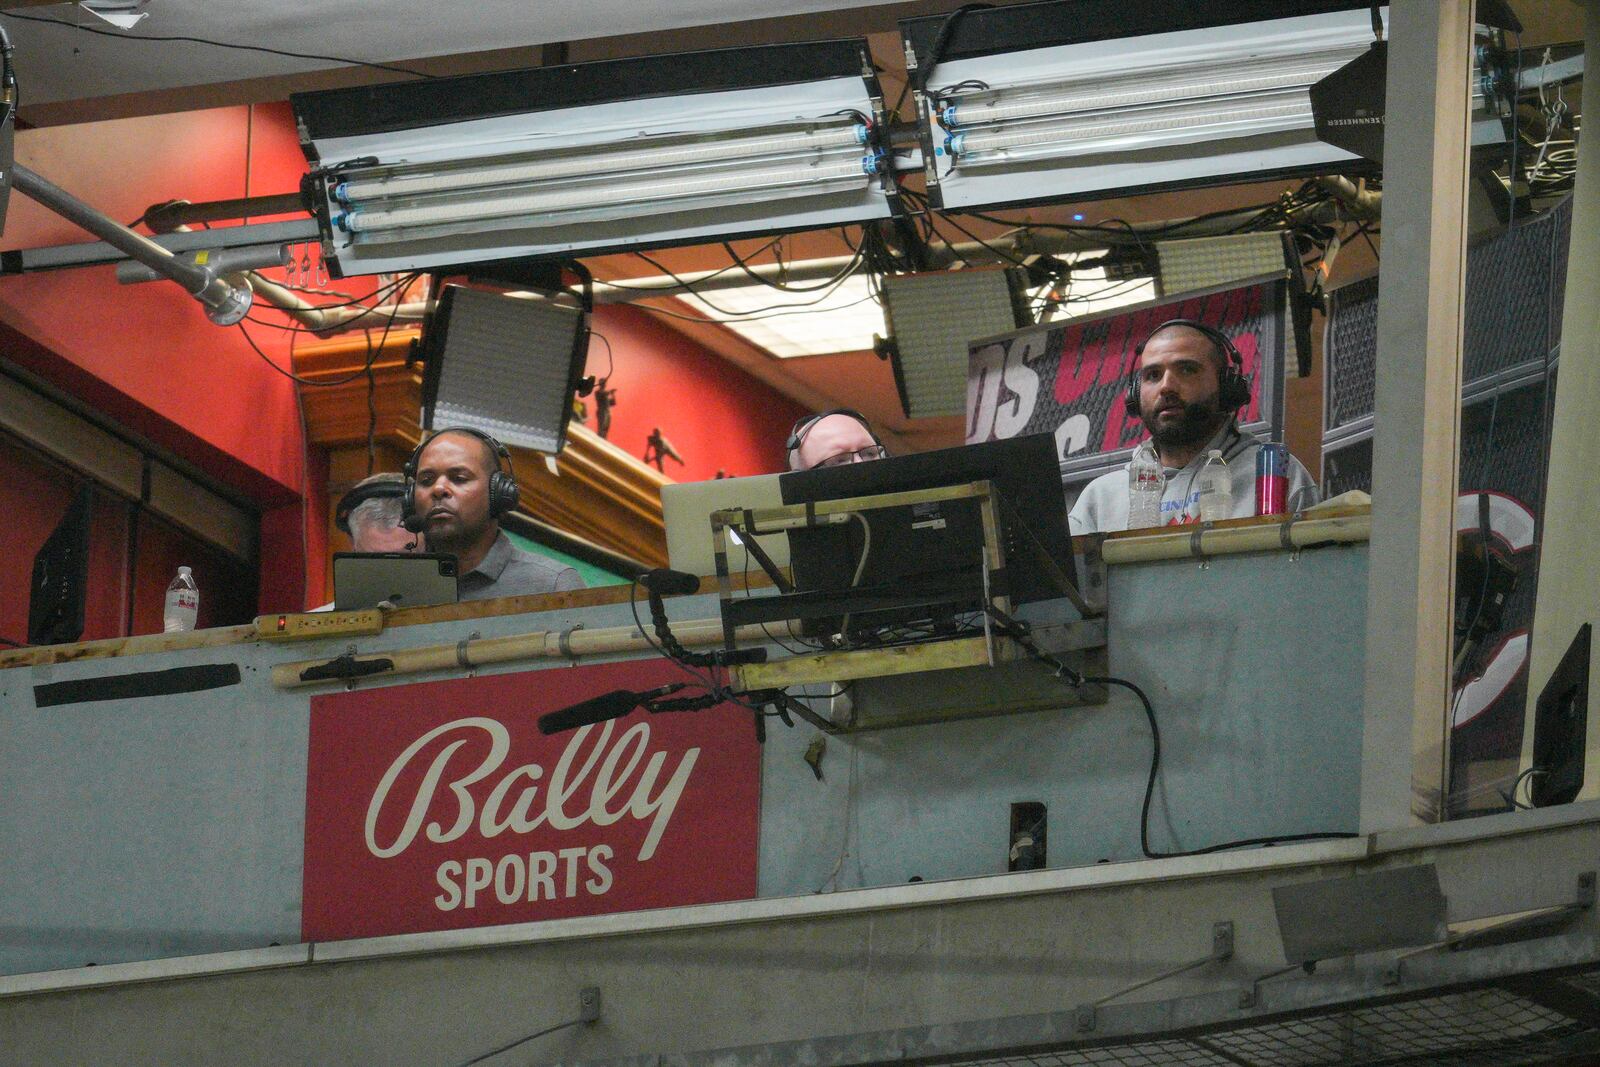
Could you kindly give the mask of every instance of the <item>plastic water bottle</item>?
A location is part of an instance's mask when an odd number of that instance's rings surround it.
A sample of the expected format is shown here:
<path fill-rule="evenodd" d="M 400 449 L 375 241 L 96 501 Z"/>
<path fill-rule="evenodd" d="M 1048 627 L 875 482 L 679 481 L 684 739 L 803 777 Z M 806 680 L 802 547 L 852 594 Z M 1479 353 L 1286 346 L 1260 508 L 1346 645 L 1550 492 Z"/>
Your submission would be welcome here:
<path fill-rule="evenodd" d="M 168 633 L 191 631 L 196 625 L 198 610 L 199 594 L 189 566 L 180 566 L 176 576 L 167 589 L 164 610 L 164 631 Z"/>
<path fill-rule="evenodd" d="M 1128 467 L 1129 494 L 1128 529 L 1136 529 L 1160 526 L 1160 503 L 1164 486 L 1164 476 L 1160 463 L 1144 449 L 1137 449 Z"/>
<path fill-rule="evenodd" d="M 1220 449 L 1211 449 L 1197 479 L 1199 499 L 1200 522 L 1213 522 L 1231 518 L 1232 506 L 1232 484 L 1231 475 Z"/>

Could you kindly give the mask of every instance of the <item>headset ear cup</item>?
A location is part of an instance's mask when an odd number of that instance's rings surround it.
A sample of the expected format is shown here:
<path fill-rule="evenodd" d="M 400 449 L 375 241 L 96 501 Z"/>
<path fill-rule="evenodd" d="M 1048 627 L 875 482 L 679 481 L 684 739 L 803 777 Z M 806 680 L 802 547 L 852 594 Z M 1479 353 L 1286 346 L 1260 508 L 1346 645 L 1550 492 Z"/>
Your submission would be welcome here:
<path fill-rule="evenodd" d="M 1219 392 L 1219 407 L 1226 411 L 1236 412 L 1246 407 L 1251 399 L 1251 381 L 1230 366 L 1227 376 Z"/>
<path fill-rule="evenodd" d="M 490 517 L 496 518 L 515 510 L 519 502 L 519 495 L 515 479 L 503 471 L 496 471 L 490 478 Z"/>
<path fill-rule="evenodd" d="M 1140 418 L 1140 407 L 1138 373 L 1134 371 L 1129 373 L 1125 389 L 1124 400 L 1125 411 L 1129 417 Z"/>

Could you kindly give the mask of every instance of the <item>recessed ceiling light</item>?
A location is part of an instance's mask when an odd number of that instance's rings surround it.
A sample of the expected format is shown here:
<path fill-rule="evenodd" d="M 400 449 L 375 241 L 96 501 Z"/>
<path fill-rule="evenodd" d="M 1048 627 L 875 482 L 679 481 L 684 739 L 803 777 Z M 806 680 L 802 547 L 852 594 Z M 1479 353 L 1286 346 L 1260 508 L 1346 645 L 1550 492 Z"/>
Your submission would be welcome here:
<path fill-rule="evenodd" d="M 874 336 L 884 331 L 883 313 L 870 287 L 869 277 L 863 273 L 845 279 L 832 289 L 821 292 L 788 292 L 759 284 L 708 291 L 703 298 L 693 294 L 678 294 L 676 298 L 696 313 L 721 324 L 778 358 L 786 358 L 872 349 Z"/>

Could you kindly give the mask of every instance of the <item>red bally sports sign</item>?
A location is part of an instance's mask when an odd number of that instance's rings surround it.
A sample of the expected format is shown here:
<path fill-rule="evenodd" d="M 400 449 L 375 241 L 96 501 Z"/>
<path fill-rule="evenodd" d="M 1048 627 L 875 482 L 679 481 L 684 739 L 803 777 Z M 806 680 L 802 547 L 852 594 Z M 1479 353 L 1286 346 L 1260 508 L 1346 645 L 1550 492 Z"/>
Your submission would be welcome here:
<path fill-rule="evenodd" d="M 537 732 L 538 716 L 616 689 L 645 690 L 682 678 L 674 666 L 657 660 L 541 670 L 313 696 L 308 760 L 302 936 L 313 941 L 468 927 L 754 897 L 759 806 L 759 752 L 748 712 L 729 705 L 691 714 L 643 713 L 549 737 Z"/>

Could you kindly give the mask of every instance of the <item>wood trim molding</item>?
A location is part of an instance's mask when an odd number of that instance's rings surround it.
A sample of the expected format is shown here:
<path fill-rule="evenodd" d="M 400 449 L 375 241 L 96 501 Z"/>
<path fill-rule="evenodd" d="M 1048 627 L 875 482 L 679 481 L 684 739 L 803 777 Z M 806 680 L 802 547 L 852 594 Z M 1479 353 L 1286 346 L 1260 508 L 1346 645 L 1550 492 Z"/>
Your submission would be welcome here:
<path fill-rule="evenodd" d="M 420 439 L 421 367 L 407 362 L 419 330 L 395 330 L 371 358 L 372 416 L 368 409 L 367 342 L 361 335 L 300 346 L 293 356 L 296 375 L 321 384 L 300 386 L 309 442 L 330 452 L 330 473 L 325 511 L 331 517 L 335 500 L 364 473 L 369 421 L 382 468 L 391 466 L 393 455 L 409 455 Z M 555 458 L 518 447 L 510 448 L 524 510 L 537 518 L 651 566 L 665 566 L 668 558 L 659 489 L 672 480 L 575 422 L 569 426 L 567 446 Z M 330 533 L 332 546 L 343 544 L 342 534 Z"/>

